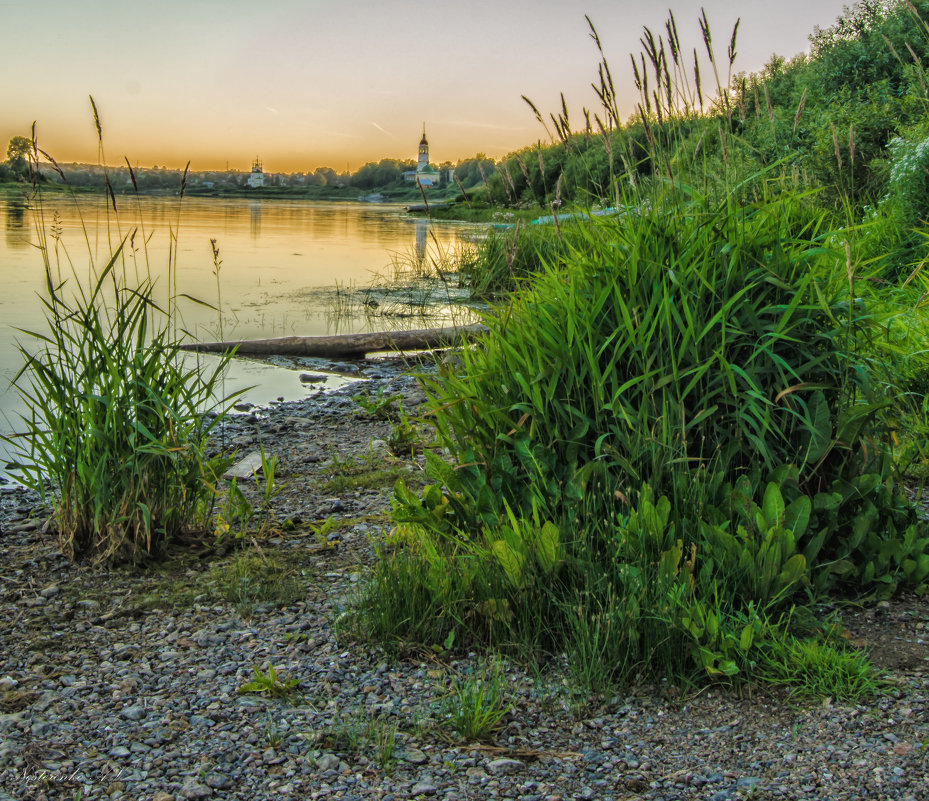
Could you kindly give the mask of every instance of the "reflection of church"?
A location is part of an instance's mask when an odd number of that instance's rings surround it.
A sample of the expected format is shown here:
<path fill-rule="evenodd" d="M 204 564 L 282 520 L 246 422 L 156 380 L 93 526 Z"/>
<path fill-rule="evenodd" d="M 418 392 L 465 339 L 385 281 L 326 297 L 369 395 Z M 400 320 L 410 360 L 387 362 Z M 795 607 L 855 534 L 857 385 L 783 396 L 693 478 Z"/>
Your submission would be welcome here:
<path fill-rule="evenodd" d="M 416 170 L 407 171 L 403 173 L 404 180 L 409 183 L 417 183 L 425 189 L 438 187 L 441 173 L 429 164 L 429 147 L 426 135 L 424 122 L 423 129 L 423 134 L 419 144 L 417 166 Z"/>

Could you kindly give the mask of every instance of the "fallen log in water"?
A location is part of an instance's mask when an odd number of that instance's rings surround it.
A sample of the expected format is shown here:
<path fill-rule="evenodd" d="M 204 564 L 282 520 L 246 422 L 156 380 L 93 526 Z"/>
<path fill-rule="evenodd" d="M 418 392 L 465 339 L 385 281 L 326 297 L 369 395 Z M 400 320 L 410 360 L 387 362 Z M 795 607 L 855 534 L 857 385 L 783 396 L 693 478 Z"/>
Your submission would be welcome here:
<path fill-rule="evenodd" d="M 182 349 L 206 352 L 226 352 L 234 350 L 237 355 L 269 355 L 343 357 L 349 356 L 362 357 L 369 352 L 390 350 L 395 351 L 424 350 L 455 345 L 484 333 L 489 329 L 481 323 L 467 326 L 326 336 L 296 336 L 267 339 L 188 343 L 181 345 Z"/>

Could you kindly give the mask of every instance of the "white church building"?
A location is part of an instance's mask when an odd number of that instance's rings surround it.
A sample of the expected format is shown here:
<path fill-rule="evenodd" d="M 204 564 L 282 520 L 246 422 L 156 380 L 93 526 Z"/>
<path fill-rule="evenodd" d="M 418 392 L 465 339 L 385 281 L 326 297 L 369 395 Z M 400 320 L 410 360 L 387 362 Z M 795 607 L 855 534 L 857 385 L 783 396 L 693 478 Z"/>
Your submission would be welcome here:
<path fill-rule="evenodd" d="M 411 170 L 403 173 L 404 180 L 409 183 L 418 183 L 423 189 L 438 187 L 440 180 L 440 172 L 429 164 L 429 147 L 424 124 L 423 127 L 423 134 L 419 144 L 418 152 L 417 167 L 415 171 Z"/>

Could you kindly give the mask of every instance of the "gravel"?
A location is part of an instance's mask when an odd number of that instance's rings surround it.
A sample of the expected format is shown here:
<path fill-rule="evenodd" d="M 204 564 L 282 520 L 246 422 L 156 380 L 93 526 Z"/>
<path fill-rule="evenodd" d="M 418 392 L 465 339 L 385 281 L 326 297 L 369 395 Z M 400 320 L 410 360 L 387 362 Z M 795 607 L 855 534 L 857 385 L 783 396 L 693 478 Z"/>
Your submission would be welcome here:
<path fill-rule="evenodd" d="M 792 702 L 776 691 L 713 687 L 685 695 L 671 687 L 640 687 L 595 705 L 581 703 L 567 687 L 558 659 L 539 673 L 508 662 L 504 669 L 512 708 L 494 739 L 482 744 L 458 742 L 442 716 L 442 702 L 455 676 L 481 666 L 476 654 L 395 658 L 377 646 L 337 637 L 339 618 L 372 558 L 370 542 L 384 527 L 389 491 L 356 487 L 334 496 L 326 482 L 341 465 L 375 459 L 416 480 L 422 464 L 415 458 L 395 461 L 371 441 L 387 442 L 391 424 L 354 413 L 353 392 L 400 394 L 413 410 L 424 398 L 417 385 L 388 360 L 361 363 L 357 382 L 342 390 L 235 416 L 218 435 L 243 453 L 260 445 L 278 458 L 282 493 L 273 501 L 277 522 L 290 521 L 289 531 L 274 530 L 259 543 L 262 552 L 298 566 L 302 584 L 298 599 L 283 607 L 259 604 L 246 618 L 206 590 L 211 570 L 222 555 L 188 548 L 162 567 L 104 573 L 68 563 L 58 552 L 53 534 L 43 532 L 47 516 L 34 496 L 11 485 L 0 488 L 0 619 L 0 799 L 353 799 L 667 799 L 929 799 L 926 763 L 929 738 L 929 603 L 909 596 L 848 616 L 849 635 L 888 670 L 888 692 L 860 704 Z M 279 697 L 238 691 L 269 665 L 298 686 Z M 299 367 L 318 373 L 327 366 L 305 360 Z M 318 527 L 330 515 L 334 521 L 324 539 Z"/>

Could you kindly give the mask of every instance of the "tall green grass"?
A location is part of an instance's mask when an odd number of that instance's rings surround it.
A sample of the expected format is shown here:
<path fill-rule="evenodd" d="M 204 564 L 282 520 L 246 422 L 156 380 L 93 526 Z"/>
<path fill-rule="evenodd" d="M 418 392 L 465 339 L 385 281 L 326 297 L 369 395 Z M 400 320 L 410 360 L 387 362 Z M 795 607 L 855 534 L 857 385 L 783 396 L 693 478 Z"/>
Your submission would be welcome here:
<path fill-rule="evenodd" d="M 160 553 L 174 536 L 206 526 L 217 482 L 217 464 L 206 455 L 206 440 L 221 415 L 208 416 L 206 412 L 225 409 L 225 402 L 218 400 L 225 358 L 206 374 L 182 357 L 173 313 L 177 298 L 173 274 L 176 263 L 176 234 L 173 230 L 167 281 L 170 296 L 167 309 L 155 302 L 155 278 L 146 256 L 142 277 L 129 277 L 126 254 L 127 242 L 135 237 L 136 229 L 120 233 L 115 197 L 109 188 L 107 199 L 115 214 L 106 232 L 112 250 L 98 262 L 86 228 L 87 267 L 76 267 L 58 231 L 45 223 L 39 190 L 35 186 L 39 248 L 43 260 L 45 329 L 22 331 L 23 366 L 12 382 L 29 407 L 20 431 L 11 438 L 16 452 L 14 463 L 23 482 L 52 502 L 62 551 L 71 558 L 103 563 L 133 561 Z M 41 154 L 33 138 L 32 158 Z"/>
<path fill-rule="evenodd" d="M 486 320 L 490 330 L 478 347 L 462 352 L 460 366 L 426 379 L 433 421 L 451 461 L 429 454 L 426 469 L 435 483 L 418 496 L 397 485 L 392 540 L 382 551 L 358 614 L 367 630 L 391 640 L 477 642 L 537 653 L 564 652 L 578 686 L 595 692 L 639 678 L 783 680 L 771 657 L 791 662 L 797 682 L 826 686 L 830 659 L 801 657 L 816 651 L 795 621 L 812 616 L 791 612 L 830 591 L 888 595 L 901 585 L 929 590 L 929 530 L 902 493 L 897 443 L 902 387 L 886 356 L 896 354 L 914 371 L 891 332 L 908 313 L 880 301 L 883 264 L 858 257 L 871 228 L 849 224 L 792 176 L 787 162 L 759 164 L 737 132 L 745 97 L 729 87 L 737 33 L 729 39 L 727 62 L 717 62 L 705 15 L 700 28 L 717 97 L 705 95 L 698 67 L 689 77 L 672 16 L 664 40 L 646 31 L 637 70 L 639 140 L 621 129 L 609 65 L 601 60 L 599 135 L 610 161 L 606 195 L 622 212 L 517 241 L 515 230 L 487 243 L 470 275 L 476 285 L 516 289 Z M 551 119 L 566 154 L 579 150 L 564 107 Z M 862 684 L 836 668 L 837 695 L 854 695 Z"/>

